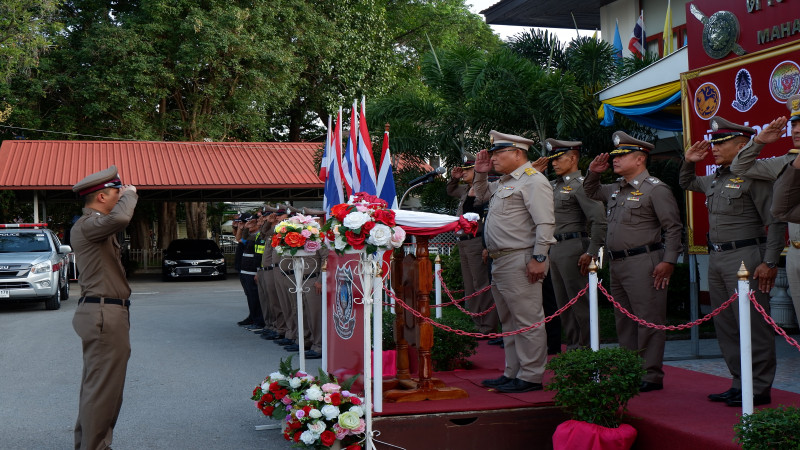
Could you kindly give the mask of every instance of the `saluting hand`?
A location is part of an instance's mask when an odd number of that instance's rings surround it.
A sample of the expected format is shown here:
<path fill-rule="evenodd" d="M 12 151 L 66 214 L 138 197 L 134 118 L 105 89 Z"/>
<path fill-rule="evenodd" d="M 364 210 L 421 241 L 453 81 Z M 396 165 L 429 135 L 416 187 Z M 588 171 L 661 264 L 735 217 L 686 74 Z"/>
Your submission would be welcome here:
<path fill-rule="evenodd" d="M 482 173 L 486 173 L 490 171 L 491 167 L 490 155 L 487 150 L 482 150 L 476 155 L 476 159 L 474 168 L 475 172 Z"/>
<path fill-rule="evenodd" d="M 769 293 L 774 285 L 778 270 L 777 267 L 770 269 L 765 263 L 761 263 L 755 270 L 753 274 L 753 278 L 758 281 L 758 289 L 764 293 Z"/>
<path fill-rule="evenodd" d="M 545 172 L 548 166 L 549 160 L 549 158 L 545 157 L 541 157 L 536 160 L 532 162 L 532 167 L 536 170 L 540 172 Z"/>
<path fill-rule="evenodd" d="M 463 175 L 464 170 L 460 167 L 456 167 L 451 170 L 451 175 L 453 179 L 461 179 Z"/>
<path fill-rule="evenodd" d="M 660 262 L 655 268 L 651 276 L 654 278 L 654 286 L 657 290 L 666 289 L 669 283 L 669 279 L 674 270 L 674 265 L 670 263 L 666 262 Z"/>
<path fill-rule="evenodd" d="M 706 158 L 711 147 L 711 143 L 706 140 L 702 140 L 694 143 L 690 148 L 686 150 L 685 157 L 686 161 L 694 163 L 699 162 Z"/>
<path fill-rule="evenodd" d="M 601 153 L 595 157 L 593 161 L 589 164 L 589 170 L 596 173 L 602 173 L 608 169 L 610 165 L 609 164 L 609 159 L 610 155 L 607 153 Z"/>
<path fill-rule="evenodd" d="M 768 144 L 776 141 L 784 134 L 788 120 L 786 117 L 780 117 L 775 119 L 766 126 L 762 130 L 754 139 L 756 144 Z"/>

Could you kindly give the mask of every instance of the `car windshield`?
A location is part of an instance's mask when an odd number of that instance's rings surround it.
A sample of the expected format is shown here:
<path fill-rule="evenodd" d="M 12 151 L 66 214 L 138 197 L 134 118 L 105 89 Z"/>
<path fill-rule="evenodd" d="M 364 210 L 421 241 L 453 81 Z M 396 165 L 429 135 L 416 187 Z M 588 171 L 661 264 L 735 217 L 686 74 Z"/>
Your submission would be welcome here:
<path fill-rule="evenodd" d="M 9 232 L 0 233 L 0 253 L 38 252 L 49 252 L 51 249 L 47 235 L 44 233 L 31 233 Z"/>
<path fill-rule="evenodd" d="M 180 254 L 210 254 L 217 253 L 220 251 L 218 247 L 212 240 L 175 240 L 168 246 L 168 252 Z"/>

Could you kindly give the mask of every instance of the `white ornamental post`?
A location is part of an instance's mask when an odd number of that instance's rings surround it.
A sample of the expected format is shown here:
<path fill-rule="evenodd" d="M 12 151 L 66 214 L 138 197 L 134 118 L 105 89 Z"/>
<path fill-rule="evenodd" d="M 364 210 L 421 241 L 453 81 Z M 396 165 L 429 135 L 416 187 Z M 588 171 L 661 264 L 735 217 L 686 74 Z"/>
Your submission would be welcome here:
<path fill-rule="evenodd" d="M 743 261 L 737 273 L 739 279 L 738 284 L 739 304 L 739 322 L 741 379 L 742 415 L 753 414 L 753 390 L 752 367 L 751 326 L 749 292 L 749 274 Z"/>
<path fill-rule="evenodd" d="M 437 254 L 435 261 L 434 267 L 435 279 L 435 298 L 436 310 L 435 315 L 437 319 L 442 319 L 442 310 L 441 306 L 442 302 L 442 282 L 440 274 L 441 266 L 441 260 L 439 255 Z"/>
<path fill-rule="evenodd" d="M 322 262 L 321 272 L 322 280 L 321 279 L 322 289 L 322 351 L 321 368 L 323 372 L 328 373 L 328 336 L 327 331 L 328 323 L 327 300 L 327 259 Z"/>
<path fill-rule="evenodd" d="M 589 298 L 590 308 L 589 312 L 590 326 L 590 343 L 593 351 L 599 351 L 599 326 L 598 303 L 598 295 L 597 291 L 598 285 L 598 280 L 597 273 L 598 267 L 595 262 L 595 258 L 593 258 L 589 266 Z"/>
<path fill-rule="evenodd" d="M 305 364 L 305 350 L 304 335 L 303 312 L 303 293 L 308 292 L 309 288 L 304 287 L 305 282 L 308 280 L 308 276 L 304 278 L 304 270 L 311 267 L 305 261 L 305 256 L 312 256 L 312 254 L 302 250 L 298 250 L 295 254 L 291 256 L 292 261 L 293 279 L 283 269 L 279 264 L 280 269 L 288 279 L 294 284 L 294 288 L 289 288 L 289 292 L 296 294 L 297 314 L 297 322 L 298 336 L 297 340 L 299 349 L 299 367 L 302 372 L 306 373 Z M 316 260 L 311 259 L 314 263 L 314 267 L 309 272 L 309 277 L 316 267 Z"/>
<path fill-rule="evenodd" d="M 382 338 L 383 326 L 382 321 L 383 305 L 382 284 L 383 280 L 382 275 L 382 251 L 378 251 L 375 255 L 373 270 L 373 285 L 372 290 L 373 312 L 373 384 L 373 406 L 375 412 L 382 412 L 383 377 L 382 364 Z"/>

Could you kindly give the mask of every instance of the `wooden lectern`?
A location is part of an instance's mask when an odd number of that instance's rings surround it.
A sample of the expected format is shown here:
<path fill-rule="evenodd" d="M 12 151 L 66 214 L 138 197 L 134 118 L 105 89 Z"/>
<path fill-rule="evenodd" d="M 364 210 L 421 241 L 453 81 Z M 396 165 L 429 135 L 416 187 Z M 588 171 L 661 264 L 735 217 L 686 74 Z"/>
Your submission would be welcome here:
<path fill-rule="evenodd" d="M 468 397 L 467 392 L 459 388 L 445 386 L 443 382 L 432 377 L 433 368 L 431 357 L 431 350 L 433 346 L 433 326 L 415 317 L 404 309 L 398 306 L 395 325 L 395 335 L 397 358 L 397 371 L 396 378 L 384 381 L 384 399 L 389 402 L 402 402 L 464 398 Z M 396 249 L 392 264 L 392 285 L 395 295 L 426 317 L 430 317 L 430 296 L 433 286 L 433 269 L 428 252 L 429 236 L 417 236 L 416 254 L 404 256 L 402 249 Z M 412 378 L 409 369 L 409 339 L 417 345 L 419 361 L 418 378 Z"/>

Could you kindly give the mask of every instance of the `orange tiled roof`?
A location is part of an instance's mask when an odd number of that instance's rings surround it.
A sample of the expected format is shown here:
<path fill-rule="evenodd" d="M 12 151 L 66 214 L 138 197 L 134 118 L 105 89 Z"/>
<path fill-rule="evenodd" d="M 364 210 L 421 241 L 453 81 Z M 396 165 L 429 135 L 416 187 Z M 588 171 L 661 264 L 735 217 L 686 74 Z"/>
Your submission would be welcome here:
<path fill-rule="evenodd" d="M 322 143 L 275 143 L 183 142 L 120 141 L 79 141 L 5 140 L 0 147 L 0 189 L 26 189 L 59 190 L 70 189 L 78 181 L 89 174 L 104 169 L 113 164 L 117 166 L 123 183 L 136 185 L 139 189 L 243 189 L 252 188 L 277 189 L 290 187 L 297 188 L 323 188 L 323 183 L 318 179 L 313 160 L 314 155 L 321 147 Z"/>

